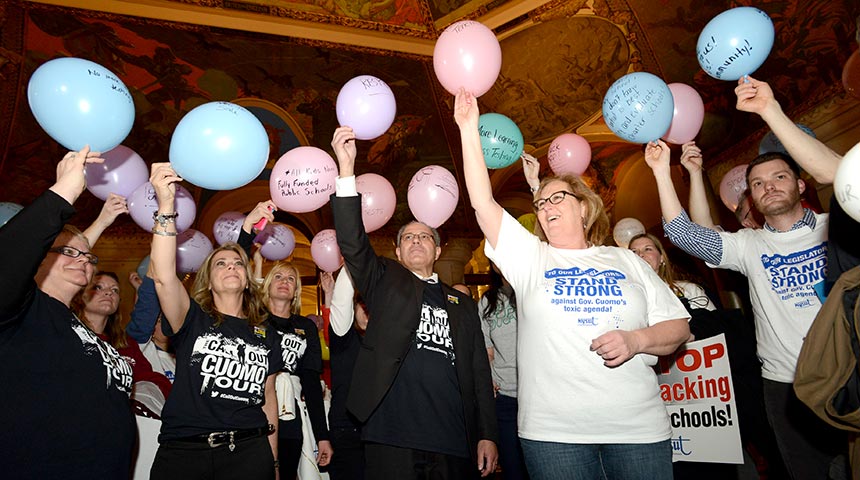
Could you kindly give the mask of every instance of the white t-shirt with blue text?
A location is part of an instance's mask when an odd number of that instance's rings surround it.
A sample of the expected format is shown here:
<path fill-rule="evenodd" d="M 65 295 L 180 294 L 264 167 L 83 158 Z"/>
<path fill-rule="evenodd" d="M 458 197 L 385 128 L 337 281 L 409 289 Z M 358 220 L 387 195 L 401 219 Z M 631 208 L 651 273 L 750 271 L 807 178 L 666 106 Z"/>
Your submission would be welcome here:
<path fill-rule="evenodd" d="M 518 315 L 518 436 L 532 440 L 567 443 L 653 443 L 670 438 L 671 428 L 653 367 L 657 360 L 653 355 L 638 354 L 619 367 L 608 368 L 600 356 L 589 350 L 592 340 L 613 329 L 634 330 L 648 327 L 665 320 L 690 318 L 681 302 L 663 281 L 638 257 L 629 250 L 604 246 L 581 249 L 559 249 L 550 246 L 525 230 L 513 217 L 505 212 L 495 249 L 486 244 L 486 255 L 497 264 L 516 292 Z"/>

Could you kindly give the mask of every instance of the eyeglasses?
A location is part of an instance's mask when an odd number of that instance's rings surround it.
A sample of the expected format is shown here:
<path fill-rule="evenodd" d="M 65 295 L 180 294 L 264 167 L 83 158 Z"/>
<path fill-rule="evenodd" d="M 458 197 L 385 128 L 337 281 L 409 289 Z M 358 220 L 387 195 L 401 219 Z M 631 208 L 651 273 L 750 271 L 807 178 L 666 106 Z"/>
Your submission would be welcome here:
<path fill-rule="evenodd" d="M 85 252 L 82 251 L 70 246 L 61 246 L 50 249 L 49 252 L 56 253 L 73 258 L 77 258 L 82 255 L 84 255 L 88 262 L 93 265 L 97 265 L 99 260 L 97 256 L 91 253 Z"/>
<path fill-rule="evenodd" d="M 401 242 L 405 242 L 407 243 L 412 242 L 416 237 L 422 242 L 432 241 L 435 245 L 435 239 L 433 235 L 423 232 L 419 233 L 406 233 L 401 236 Z"/>
<path fill-rule="evenodd" d="M 579 200 L 579 197 L 571 192 L 565 191 L 559 191 L 552 194 L 547 198 L 540 198 L 532 203 L 536 211 L 542 209 L 546 204 L 548 202 L 554 205 L 561 203 L 568 195 L 573 197 Z"/>

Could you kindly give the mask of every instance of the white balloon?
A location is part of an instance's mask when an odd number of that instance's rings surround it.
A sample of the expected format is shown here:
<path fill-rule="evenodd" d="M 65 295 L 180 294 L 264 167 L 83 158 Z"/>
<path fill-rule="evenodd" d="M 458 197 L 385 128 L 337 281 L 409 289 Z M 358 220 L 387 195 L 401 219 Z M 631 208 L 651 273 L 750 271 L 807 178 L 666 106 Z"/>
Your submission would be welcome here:
<path fill-rule="evenodd" d="M 833 184 L 834 194 L 839 204 L 846 213 L 856 221 L 860 222 L 860 143 L 859 143 L 846 153 L 837 170 Z"/>
<path fill-rule="evenodd" d="M 630 241 L 633 237 L 646 231 L 644 225 L 638 220 L 634 218 L 628 217 L 618 221 L 615 226 L 613 232 L 613 237 L 617 245 L 623 248 L 627 248 Z"/>

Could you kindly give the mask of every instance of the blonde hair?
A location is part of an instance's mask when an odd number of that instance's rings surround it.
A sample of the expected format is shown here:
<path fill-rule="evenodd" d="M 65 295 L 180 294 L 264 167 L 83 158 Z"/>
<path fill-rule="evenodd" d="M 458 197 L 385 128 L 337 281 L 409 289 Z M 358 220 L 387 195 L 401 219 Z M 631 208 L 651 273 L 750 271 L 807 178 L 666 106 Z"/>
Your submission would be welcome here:
<path fill-rule="evenodd" d="M 580 177 L 572 174 L 545 177 L 540 183 L 538 190 L 538 196 L 548 184 L 554 181 L 560 181 L 567 184 L 570 190 L 578 200 L 586 205 L 587 214 L 584 220 L 584 232 L 586 240 L 593 245 L 602 245 L 609 234 L 609 220 L 605 212 L 603 201 L 600 196 L 590 189 Z M 539 221 L 535 221 L 534 233 L 543 241 L 548 241 L 543 231 Z"/>
<path fill-rule="evenodd" d="M 628 248 L 632 251 L 632 246 L 635 241 L 641 238 L 649 239 L 654 245 L 661 256 L 661 262 L 656 273 L 671 289 L 677 296 L 681 297 L 685 296 L 683 290 L 676 282 L 675 273 L 665 249 L 659 239 L 654 235 L 647 233 L 642 233 L 632 237 L 628 244 Z"/>
<path fill-rule="evenodd" d="M 212 260 L 217 253 L 224 251 L 229 251 L 237 253 L 243 262 L 247 282 L 242 294 L 242 311 L 248 324 L 252 326 L 259 325 L 265 321 L 268 314 L 262 301 L 259 289 L 256 283 L 252 280 L 253 276 L 249 260 L 244 250 L 234 242 L 227 242 L 211 252 L 204 261 L 197 273 L 191 291 L 191 298 L 198 303 L 204 312 L 216 319 L 216 326 L 223 322 L 223 316 L 216 308 L 214 304 L 214 298 L 210 289 L 211 285 L 210 279 L 212 268 Z"/>
<path fill-rule="evenodd" d="M 293 299 L 290 304 L 290 312 L 293 314 L 301 314 L 301 293 L 302 287 L 300 274 L 297 268 L 290 262 L 277 261 L 273 266 L 263 281 L 262 290 L 263 301 L 265 305 L 269 305 L 271 299 L 269 293 L 270 287 L 276 274 L 281 272 L 292 271 L 296 279 L 296 286 Z"/>

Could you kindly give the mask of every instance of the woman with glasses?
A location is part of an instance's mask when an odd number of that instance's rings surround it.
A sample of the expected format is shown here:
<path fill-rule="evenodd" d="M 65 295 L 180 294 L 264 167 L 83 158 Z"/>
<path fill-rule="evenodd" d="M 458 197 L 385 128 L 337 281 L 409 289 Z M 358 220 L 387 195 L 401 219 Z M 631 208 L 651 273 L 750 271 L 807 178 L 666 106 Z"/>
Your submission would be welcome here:
<path fill-rule="evenodd" d="M 476 98 L 462 89 L 455 98 L 455 119 L 460 129 L 464 161 L 464 174 L 471 203 L 485 237 L 488 257 L 495 262 L 516 293 L 518 312 L 518 429 L 529 475 L 533 479 L 579 478 L 637 479 L 672 479 L 671 423 L 660 397 L 655 371 L 656 356 L 672 353 L 689 336 L 688 315 L 679 300 L 656 274 L 629 250 L 601 245 L 610 227 L 601 199 L 576 176 L 549 177 L 541 181 L 535 194 L 536 236 L 529 233 L 495 201 L 481 146 L 478 127 L 479 112 Z"/>
<path fill-rule="evenodd" d="M 98 258 L 91 253 L 89 241 L 77 228 L 64 225 L 76 211 L 71 207 L 85 188 L 84 168 L 87 163 L 102 163 L 100 156 L 87 148 L 66 154 L 57 166 L 57 181 L 0 229 L 0 262 L 3 266 L 0 283 L 0 381 L 5 393 L 0 396 L 0 423 L 3 427 L 0 444 L 3 477 L 21 479 L 62 478 L 75 479 L 128 479 L 135 428 L 129 402 L 132 383 L 132 370 L 114 348 L 85 327 L 69 308 L 73 298 L 90 282 Z"/>
<path fill-rule="evenodd" d="M 163 411 L 159 446 L 151 471 L 152 479 L 218 478 L 273 479 L 277 463 L 277 409 L 274 376 L 283 366 L 280 343 L 282 337 L 266 321 L 266 313 L 256 285 L 253 281 L 248 259 L 241 247 L 234 243 L 226 243 L 216 249 L 205 259 L 196 276 L 190 296 L 176 274 L 176 220 L 175 203 L 176 183 L 182 180 L 166 162 L 152 165 L 150 181 L 156 193 L 158 208 L 154 220 L 149 276 L 153 279 L 166 322 L 161 322 L 164 333 L 169 336 L 176 353 L 177 367 L 173 388 Z"/>
<path fill-rule="evenodd" d="M 79 319 L 100 338 L 113 346 L 126 360 L 132 368 L 134 385 L 132 396 L 135 408 L 144 407 L 156 415 L 160 416 L 162 408 L 171 388 L 171 383 L 163 374 L 153 371 L 152 366 L 141 351 L 139 345 L 126 334 L 119 307 L 120 299 L 120 287 L 117 275 L 109 271 L 103 271 L 95 274 L 89 285 L 73 299 L 72 306 Z"/>

